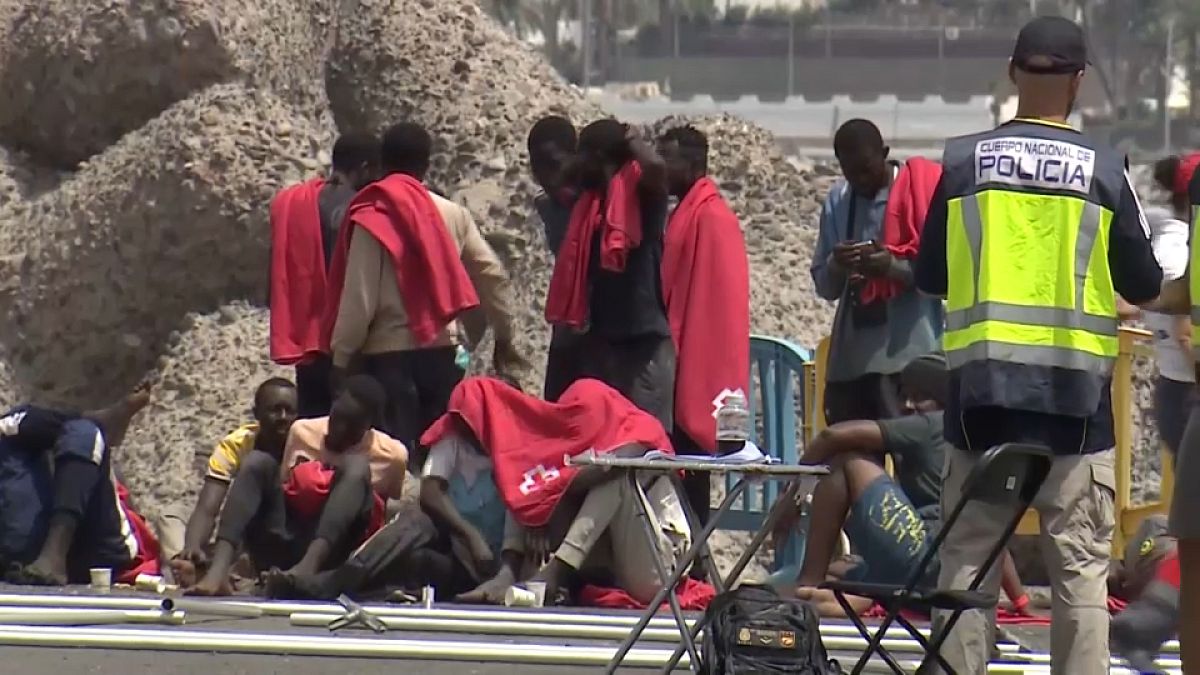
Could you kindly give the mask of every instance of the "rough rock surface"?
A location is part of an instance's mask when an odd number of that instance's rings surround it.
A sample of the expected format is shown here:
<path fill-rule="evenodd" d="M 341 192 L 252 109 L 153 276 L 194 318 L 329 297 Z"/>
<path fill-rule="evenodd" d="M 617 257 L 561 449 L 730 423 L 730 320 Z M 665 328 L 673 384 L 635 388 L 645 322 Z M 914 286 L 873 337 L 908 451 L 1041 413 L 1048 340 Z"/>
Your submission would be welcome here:
<path fill-rule="evenodd" d="M 13 207 L 10 222 L 41 233 L 37 238 L 7 236 L 7 253 L 20 272 L 19 287 L 6 283 L 0 305 L 8 318 L 0 334 L 13 351 L 13 365 L 33 388 L 55 400 L 95 403 L 94 398 L 135 383 L 152 365 L 166 338 L 188 311 L 210 311 L 228 300 L 264 298 L 269 231 L 265 211 L 274 191 L 320 169 L 316 156 L 328 146 L 328 139 L 272 95 L 233 84 L 214 86 L 178 104 L 88 162 L 55 191 Z M 232 379 L 228 386 L 241 388 L 245 383 Z"/>
<path fill-rule="evenodd" d="M 161 113 L 165 108 L 212 84 L 239 80 L 268 89 L 297 107 L 298 112 L 315 120 L 327 116 L 322 80 L 323 62 L 332 35 L 332 3 L 319 0 L 270 0 L 251 2 L 231 0 L 119 0 L 113 1 L 27 3 L 11 17 L 11 32 L 0 48 L 0 140 L 6 145 L 30 151 L 42 163 L 69 169 Z"/>

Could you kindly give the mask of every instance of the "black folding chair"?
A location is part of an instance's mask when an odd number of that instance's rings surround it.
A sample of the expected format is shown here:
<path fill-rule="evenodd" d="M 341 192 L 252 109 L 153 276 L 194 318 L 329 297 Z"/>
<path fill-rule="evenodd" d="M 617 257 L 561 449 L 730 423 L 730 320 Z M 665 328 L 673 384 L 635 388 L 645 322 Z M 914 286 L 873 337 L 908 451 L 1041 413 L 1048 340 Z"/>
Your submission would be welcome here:
<path fill-rule="evenodd" d="M 956 673 L 939 653 L 944 641 L 963 612 L 974 609 L 995 609 L 999 596 L 978 590 L 992 567 L 999 559 L 1021 519 L 1036 496 L 1051 468 L 1054 456 L 1047 447 L 1021 444 L 1004 444 L 986 451 L 964 482 L 962 497 L 943 522 L 938 534 L 903 586 L 839 581 L 825 583 L 821 587 L 831 590 L 847 615 L 868 642 L 867 648 L 852 670 L 852 675 L 860 674 L 876 651 L 897 675 L 902 675 L 906 672 L 881 643 L 893 622 L 898 623 L 916 640 L 925 652 L 922 667 L 933 658 L 948 674 Z M 1012 518 L 966 590 L 919 587 L 948 533 L 955 525 L 967 504 L 972 501 L 1014 508 Z M 873 635 L 846 599 L 848 595 L 867 597 L 882 606 L 887 614 Z M 931 614 L 934 609 L 952 612 L 948 619 L 927 640 L 916 626 L 900 614 L 904 610 Z"/>

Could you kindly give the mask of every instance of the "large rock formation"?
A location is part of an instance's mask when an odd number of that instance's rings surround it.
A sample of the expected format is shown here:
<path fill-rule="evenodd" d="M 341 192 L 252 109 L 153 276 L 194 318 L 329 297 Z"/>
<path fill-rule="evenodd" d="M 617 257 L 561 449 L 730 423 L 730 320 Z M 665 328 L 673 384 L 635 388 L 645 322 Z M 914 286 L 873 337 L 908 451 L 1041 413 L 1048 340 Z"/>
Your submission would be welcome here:
<path fill-rule="evenodd" d="M 177 104 L 88 162 L 55 191 L 11 208 L 11 222 L 40 236 L 8 236 L 6 243 L 20 273 L 20 287 L 5 286 L 0 302 L 8 318 L 0 334 L 12 351 L 13 365 L 33 388 L 60 400 L 93 402 L 93 395 L 111 396 L 114 389 L 135 384 L 153 364 L 167 337 L 188 311 L 210 311 L 228 300 L 265 298 L 269 233 L 265 209 L 275 191 L 321 169 L 316 156 L 327 147 L 330 138 L 268 92 L 234 84 L 213 86 Z"/>
<path fill-rule="evenodd" d="M 269 90 L 295 106 L 300 115 L 317 119 L 327 116 L 322 80 L 324 59 L 332 33 L 332 3 L 318 0 L 265 0 L 247 3 L 233 0 L 119 0 L 115 2 L 30 2 L 7 12 L 11 27 L 0 49 L 0 143 L 29 151 L 42 163 L 70 169 L 158 115 L 169 106 L 214 83 L 238 81 Z"/>

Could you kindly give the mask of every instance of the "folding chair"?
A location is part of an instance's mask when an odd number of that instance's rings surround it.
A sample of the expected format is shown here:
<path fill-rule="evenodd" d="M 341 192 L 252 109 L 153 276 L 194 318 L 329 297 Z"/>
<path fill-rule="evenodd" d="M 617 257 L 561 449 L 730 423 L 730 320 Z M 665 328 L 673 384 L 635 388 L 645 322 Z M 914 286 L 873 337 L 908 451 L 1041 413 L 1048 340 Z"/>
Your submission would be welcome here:
<path fill-rule="evenodd" d="M 868 642 L 867 648 L 852 670 L 852 675 L 860 674 L 876 651 L 896 675 L 902 675 L 906 672 L 881 644 L 892 623 L 897 622 L 919 643 L 925 653 L 922 667 L 933 658 L 946 673 L 955 674 L 940 653 L 940 649 L 962 612 L 973 609 L 995 609 L 999 596 L 978 590 L 990 570 L 1000 557 L 1021 519 L 1036 496 L 1051 468 L 1054 454 L 1046 447 L 1021 444 L 1004 444 L 986 451 L 963 483 L 963 495 L 943 523 L 927 552 L 912 571 L 903 586 L 840 581 L 824 583 L 821 587 L 831 590 L 847 615 Z M 918 587 L 925 576 L 950 530 L 954 527 L 967 504 L 972 501 L 1014 508 L 1012 518 L 966 590 Z M 874 634 L 851 607 L 846 595 L 866 597 L 881 605 L 887 612 Z M 916 626 L 900 614 L 905 610 L 929 614 L 935 609 L 953 612 L 946 622 L 927 640 Z"/>

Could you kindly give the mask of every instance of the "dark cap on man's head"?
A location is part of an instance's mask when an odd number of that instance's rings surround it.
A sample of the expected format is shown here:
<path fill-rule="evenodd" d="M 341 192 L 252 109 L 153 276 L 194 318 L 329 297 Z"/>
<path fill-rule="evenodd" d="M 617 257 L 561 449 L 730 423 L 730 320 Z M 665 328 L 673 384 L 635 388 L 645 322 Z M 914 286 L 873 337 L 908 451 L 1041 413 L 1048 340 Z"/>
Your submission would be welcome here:
<path fill-rule="evenodd" d="M 1086 40 L 1082 28 L 1071 20 L 1057 16 L 1047 16 L 1034 19 L 1022 28 L 1017 39 L 1012 58 L 1013 64 L 1020 70 L 1034 74 L 1073 74 L 1084 70 L 1088 62 Z"/>

